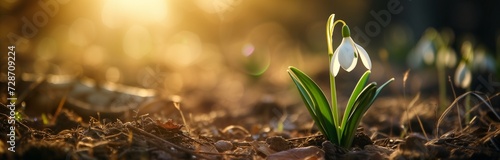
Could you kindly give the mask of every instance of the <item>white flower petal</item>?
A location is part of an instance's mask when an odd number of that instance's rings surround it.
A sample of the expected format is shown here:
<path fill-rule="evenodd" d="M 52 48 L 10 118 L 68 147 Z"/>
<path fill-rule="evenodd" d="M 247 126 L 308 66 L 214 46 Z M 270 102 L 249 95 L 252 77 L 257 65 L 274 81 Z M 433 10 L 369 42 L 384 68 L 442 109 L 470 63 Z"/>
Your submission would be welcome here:
<path fill-rule="evenodd" d="M 350 66 L 346 69 L 344 69 L 348 72 L 350 72 L 356 67 L 358 59 L 357 57 L 354 57 L 354 51 L 352 55 L 353 55 L 353 56 L 351 60 L 352 61 L 351 66 Z"/>
<path fill-rule="evenodd" d="M 371 60 L 368 54 L 364 48 L 357 44 L 355 44 L 358 50 L 358 54 L 360 58 L 361 56 L 361 60 L 365 67 L 369 70 L 371 70 L 372 64 L 371 65 Z"/>
<path fill-rule="evenodd" d="M 337 76 L 338 73 L 340 69 L 340 65 L 338 59 L 338 52 L 335 52 L 334 56 L 332 58 L 330 66 L 330 71 L 333 76 L 334 74 L 334 77 Z"/>
<path fill-rule="evenodd" d="M 461 85 L 463 89 L 464 88 L 468 88 L 470 86 L 471 80 L 471 72 L 466 66 L 464 73 L 465 71 L 465 74 Z"/>
<path fill-rule="evenodd" d="M 351 42 L 352 41 L 347 38 L 343 38 L 343 39 L 340 45 L 335 52 L 339 52 L 336 54 L 338 54 L 336 59 L 339 61 L 341 67 L 345 70 L 349 72 L 350 71 L 355 67 L 356 63 L 355 59 L 356 60 L 357 60 L 354 55 L 355 53 L 355 48 L 353 48 L 353 46 Z"/>
<path fill-rule="evenodd" d="M 349 53 L 350 52 L 346 52 L 345 55 L 353 56 L 351 57 L 353 58 L 348 57 L 350 58 L 352 62 L 350 66 L 346 69 L 344 69 L 348 72 L 352 71 L 356 66 L 357 65 L 358 57 L 358 50 L 356 48 L 355 43 L 352 39 L 351 37 L 346 37 L 346 40 L 348 40 L 349 44 L 353 50 L 353 51 Z"/>
<path fill-rule="evenodd" d="M 470 70 L 469 70 L 464 62 L 461 62 L 458 66 L 456 71 L 455 74 L 455 79 L 454 77 L 455 84 L 463 88 L 467 88 L 470 85 L 471 81 L 471 74 Z"/>
<path fill-rule="evenodd" d="M 417 49 L 417 54 L 420 54 L 421 56 L 421 57 L 425 63 L 425 64 L 429 65 L 433 63 L 435 58 L 435 53 L 434 48 L 432 42 L 433 41 L 428 40 L 424 40 L 424 41 L 418 44 Z"/>

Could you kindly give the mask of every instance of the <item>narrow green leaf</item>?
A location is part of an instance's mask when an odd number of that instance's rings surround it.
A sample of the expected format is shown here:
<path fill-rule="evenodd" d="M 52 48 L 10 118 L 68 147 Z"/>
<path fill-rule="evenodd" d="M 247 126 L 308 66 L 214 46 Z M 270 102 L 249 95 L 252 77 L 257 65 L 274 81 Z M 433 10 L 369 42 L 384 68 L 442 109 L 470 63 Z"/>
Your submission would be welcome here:
<path fill-rule="evenodd" d="M 301 97 L 304 102 L 309 113 L 318 127 L 319 131 L 328 137 L 329 132 L 328 134 L 325 130 L 325 127 L 322 121 L 318 119 L 319 117 L 316 112 L 315 109 L 313 100 L 310 95 L 297 77 L 290 72 L 288 72 L 290 76 L 295 84 L 295 85 L 299 91 Z"/>
<path fill-rule="evenodd" d="M 310 95 L 307 91 L 304 86 L 300 81 L 294 74 L 289 71 L 288 72 L 292 79 L 294 83 L 298 89 L 302 99 L 304 102 L 311 116 L 318 127 L 318 128 L 324 135 L 328 137 L 328 133 L 325 131 L 325 127 L 322 120 L 319 120 L 317 114 L 315 110 L 315 103 L 312 101 L 314 101 Z"/>
<path fill-rule="evenodd" d="M 381 90 L 387 85 L 391 82 L 395 80 L 392 78 L 377 88 L 376 83 L 372 82 L 362 91 L 360 95 L 356 100 L 356 101 L 353 106 L 354 109 L 347 120 L 347 123 L 342 133 L 343 135 L 342 144 L 346 147 L 350 147 L 354 138 L 355 133 L 358 126 L 362 118 L 368 109 L 369 109 L 376 99 Z M 373 85 L 373 87 L 369 86 Z"/>
<path fill-rule="evenodd" d="M 395 80 L 396 79 L 392 78 L 390 79 L 383 84 L 379 87 L 378 88 L 375 95 L 374 99 L 371 101 L 374 101 L 383 88 L 391 82 Z"/>
<path fill-rule="evenodd" d="M 353 105 L 355 101 L 358 97 L 361 92 L 365 87 L 368 80 L 371 74 L 371 70 L 367 70 L 361 77 L 355 87 L 350 97 L 346 106 L 346 108 L 343 115 L 341 128 L 346 125 L 348 117 L 351 112 L 353 108 Z"/>
<path fill-rule="evenodd" d="M 309 98 L 304 98 L 307 103 L 309 110 L 312 116 L 318 117 L 316 122 L 321 126 L 318 127 L 323 127 L 324 133 L 330 141 L 338 142 L 336 128 L 334 125 L 333 115 L 332 114 L 329 103 L 324 95 L 322 91 L 315 82 L 304 73 L 298 69 L 294 67 L 290 66 L 288 72 L 294 81 L 300 92 L 303 97 L 307 97 Z"/>
<path fill-rule="evenodd" d="M 350 112 L 345 126 L 343 126 L 341 145 L 345 147 L 350 147 L 351 144 L 355 134 L 357 128 L 364 114 L 368 109 L 371 105 L 371 103 L 377 89 L 376 83 L 372 82 L 366 86 L 357 98 L 353 105 L 353 110 Z"/>

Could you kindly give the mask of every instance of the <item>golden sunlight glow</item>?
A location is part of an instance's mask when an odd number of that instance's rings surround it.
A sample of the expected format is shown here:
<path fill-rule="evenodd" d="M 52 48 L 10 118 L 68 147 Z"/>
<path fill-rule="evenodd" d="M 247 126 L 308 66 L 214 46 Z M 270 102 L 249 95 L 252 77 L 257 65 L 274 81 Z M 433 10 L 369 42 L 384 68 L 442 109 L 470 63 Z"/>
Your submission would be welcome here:
<path fill-rule="evenodd" d="M 71 25 L 68 32 L 68 38 L 70 42 L 81 47 L 87 46 L 94 39 L 96 31 L 94 24 L 94 22 L 88 19 L 81 18 L 76 20 L 75 20 Z"/>
<path fill-rule="evenodd" d="M 91 46 L 90 46 L 84 51 L 82 61 L 83 59 L 83 64 L 90 66 L 98 66 L 102 64 L 105 58 L 106 57 L 104 57 L 106 53 L 104 49 L 101 46 L 93 45 Z"/>
<path fill-rule="evenodd" d="M 105 0 L 102 10 L 102 15 L 101 15 L 103 23 L 108 27 L 113 28 L 119 26 L 125 22 L 129 22 L 131 21 L 137 23 L 153 23 L 160 22 L 164 20 L 166 16 L 166 1 L 162 0 Z"/>
<path fill-rule="evenodd" d="M 223 13 L 230 10 L 234 8 L 234 6 L 241 2 L 240 0 L 197 0 L 195 1 L 199 8 L 208 13 Z"/>
<path fill-rule="evenodd" d="M 111 67 L 107 69 L 105 75 L 107 81 L 115 83 L 119 81 L 120 79 L 120 70 L 118 68 L 114 67 Z"/>
<path fill-rule="evenodd" d="M 131 27 L 130 27 L 128 31 L 126 33 L 123 40 L 123 49 L 125 53 L 131 57 L 136 59 L 140 59 L 141 58 L 152 50 L 153 46 L 151 35 L 148 29 L 144 27 L 136 25 L 135 25 Z"/>
<path fill-rule="evenodd" d="M 170 37 L 170 45 L 166 49 L 163 55 L 166 65 L 172 65 L 172 67 L 185 67 L 195 62 L 198 57 L 202 51 L 202 42 L 197 34 L 187 31 L 182 31 Z"/>
<path fill-rule="evenodd" d="M 46 60 L 50 59 L 56 56 L 57 50 L 58 50 L 58 46 L 57 42 L 54 38 L 48 37 L 41 39 L 38 45 L 37 44 L 36 52 L 39 58 Z"/>

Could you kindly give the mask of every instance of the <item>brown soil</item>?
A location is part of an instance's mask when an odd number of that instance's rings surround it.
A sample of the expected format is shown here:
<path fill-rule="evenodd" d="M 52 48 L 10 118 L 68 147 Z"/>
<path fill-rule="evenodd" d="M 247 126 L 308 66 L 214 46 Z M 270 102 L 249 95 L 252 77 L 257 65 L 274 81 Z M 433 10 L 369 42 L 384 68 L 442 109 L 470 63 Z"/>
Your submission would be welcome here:
<path fill-rule="evenodd" d="M 9 147 L 7 134 L 1 134 L 0 151 L 1 159 L 449 159 L 500 159 L 500 122 L 490 113 L 485 110 L 477 113 L 470 123 L 462 128 L 453 124 L 458 118 L 451 116 L 445 120 L 445 127 L 439 128 L 440 132 L 438 137 L 435 132 L 436 115 L 426 115 L 422 112 L 409 112 L 410 120 L 391 120 L 392 114 L 398 113 L 405 113 L 403 106 L 398 110 L 392 109 L 403 103 L 395 103 L 393 99 L 384 98 L 379 100 L 369 112 L 358 131 L 352 148 L 344 148 L 336 146 L 328 141 L 314 129 L 310 130 L 312 123 L 305 121 L 283 122 L 294 123 L 295 128 L 281 131 L 269 126 L 276 119 L 268 118 L 253 112 L 235 117 L 228 116 L 222 117 L 211 117 L 207 114 L 192 115 L 188 124 L 184 125 L 182 119 L 173 120 L 168 117 L 133 114 L 128 118 L 114 119 L 102 117 L 93 117 L 85 121 L 80 116 L 64 108 L 54 117 L 49 117 L 50 122 L 45 124 L 41 120 L 25 118 L 15 122 L 16 148 L 14 153 L 6 149 Z M 2 106 L 1 125 L 1 133 L 10 133 L 8 111 Z M 411 122 L 412 129 L 405 129 L 398 126 Z M 429 106 L 423 103 L 412 109 Z M 267 107 L 280 107 L 275 104 L 268 104 Z M 386 118 L 380 120 L 382 112 Z M 264 120 L 254 120 L 258 117 L 264 118 Z M 287 113 L 291 115 L 306 113 Z M 426 132 L 421 132 L 423 127 Z"/>

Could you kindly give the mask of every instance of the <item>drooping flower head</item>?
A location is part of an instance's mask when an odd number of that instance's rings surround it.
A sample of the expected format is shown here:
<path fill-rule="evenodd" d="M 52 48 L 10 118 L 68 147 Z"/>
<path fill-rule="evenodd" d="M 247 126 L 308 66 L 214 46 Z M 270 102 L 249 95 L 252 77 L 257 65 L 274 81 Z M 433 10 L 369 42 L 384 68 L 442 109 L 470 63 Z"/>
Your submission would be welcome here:
<path fill-rule="evenodd" d="M 342 36 L 343 38 L 341 43 L 334 53 L 331 62 L 330 66 L 331 70 L 331 74 L 335 76 L 338 74 L 340 67 L 341 67 L 348 72 L 352 71 L 355 67 L 357 63 L 358 57 L 360 57 L 363 64 L 369 71 L 371 68 L 371 61 L 369 56 L 365 49 L 353 41 L 350 35 L 350 31 L 348 25 L 343 25 L 342 32 Z"/>
<path fill-rule="evenodd" d="M 454 80 L 456 85 L 457 85 L 462 88 L 468 88 L 470 85 L 472 79 L 472 75 L 470 69 L 466 66 L 467 64 L 462 61 L 458 66 L 455 72 L 455 78 Z"/>
<path fill-rule="evenodd" d="M 461 53 L 462 51 L 462 59 L 457 67 L 457 68 L 455 72 L 455 84 L 462 88 L 467 88 L 469 87 L 472 80 L 472 74 L 470 68 L 471 63 L 473 60 L 474 51 L 473 50 L 472 43 L 469 41 L 467 41 L 462 44 Z"/>

